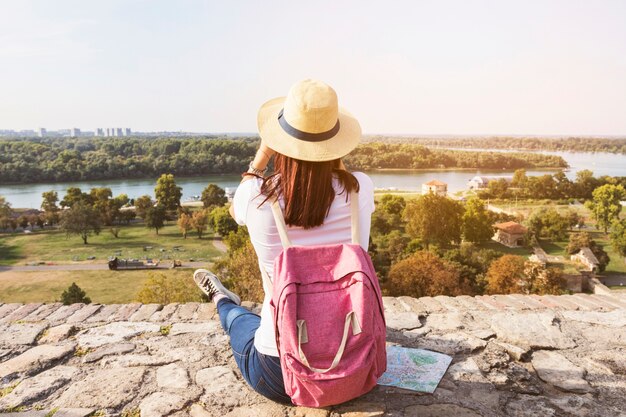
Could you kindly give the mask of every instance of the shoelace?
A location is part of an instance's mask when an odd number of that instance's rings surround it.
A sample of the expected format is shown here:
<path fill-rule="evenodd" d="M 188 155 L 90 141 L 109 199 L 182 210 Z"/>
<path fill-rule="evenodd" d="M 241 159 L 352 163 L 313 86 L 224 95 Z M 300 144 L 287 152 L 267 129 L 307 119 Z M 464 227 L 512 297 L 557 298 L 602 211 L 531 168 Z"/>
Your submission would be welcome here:
<path fill-rule="evenodd" d="M 217 291 L 217 290 L 210 279 L 209 280 L 209 275 L 205 274 L 200 283 L 209 293 L 208 295 L 210 296 L 214 295 Z"/>

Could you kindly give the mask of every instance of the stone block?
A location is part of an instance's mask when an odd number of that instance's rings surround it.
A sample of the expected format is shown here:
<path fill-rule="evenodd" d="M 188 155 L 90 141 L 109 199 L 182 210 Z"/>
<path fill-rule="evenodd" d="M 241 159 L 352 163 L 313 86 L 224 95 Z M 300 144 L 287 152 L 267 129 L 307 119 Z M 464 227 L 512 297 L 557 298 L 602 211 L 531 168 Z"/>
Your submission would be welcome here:
<path fill-rule="evenodd" d="M 52 303 L 48 304 L 44 304 L 39 308 L 28 315 L 22 320 L 26 321 L 38 321 L 43 320 L 63 305 L 62 303 Z"/>
<path fill-rule="evenodd" d="M 28 345 L 34 344 L 40 334 L 47 328 L 48 324 L 46 323 L 7 323 L 3 324 L 0 324 L 0 346 L 5 346 Z"/>
<path fill-rule="evenodd" d="M 89 363 L 97 361 L 101 359 L 106 356 L 110 356 L 119 355 L 131 352 L 135 349 L 135 344 L 131 343 L 116 343 L 101 347 L 94 351 L 87 354 L 83 357 L 83 363 Z"/>
<path fill-rule="evenodd" d="M 139 408 L 141 413 L 141 417 L 161 417 L 169 415 L 178 410 L 182 410 L 189 401 L 188 399 L 180 395 L 166 392 L 154 392 L 143 399 L 139 405 Z"/>
<path fill-rule="evenodd" d="M 83 307 L 75 312 L 64 321 L 67 323 L 81 323 L 101 309 L 103 305 L 97 304 L 88 304 Z"/>
<path fill-rule="evenodd" d="M 525 347 L 563 349 L 576 347 L 576 343 L 562 332 L 553 312 L 546 311 L 544 312 L 537 312 L 519 313 L 510 312 L 494 313 L 491 318 L 491 328 L 496 332 L 498 340 Z"/>
<path fill-rule="evenodd" d="M 156 312 L 150 317 L 149 322 L 165 322 L 169 320 L 172 315 L 178 307 L 179 303 L 171 303 L 166 305 L 160 310 Z"/>
<path fill-rule="evenodd" d="M 110 321 L 128 321 L 131 316 L 141 307 L 141 303 L 133 303 L 129 304 L 125 304 L 120 306 L 117 310 L 112 316 Z"/>
<path fill-rule="evenodd" d="M 27 374 L 33 374 L 48 367 L 54 362 L 61 359 L 74 352 L 75 344 L 62 345 L 64 346 L 46 345 L 39 345 L 32 348 L 19 355 L 0 364 L 0 379 L 15 373 Z"/>
<path fill-rule="evenodd" d="M 65 319 L 73 314 L 85 305 L 81 303 L 74 303 L 76 304 L 64 305 L 60 307 L 45 319 L 51 323 L 57 324 L 60 322 L 65 321 Z"/>
<path fill-rule="evenodd" d="M 104 305 L 98 312 L 87 319 L 86 322 L 88 323 L 111 322 L 114 316 L 114 315 L 122 305 L 118 304 L 110 304 L 108 305 Z"/>
<path fill-rule="evenodd" d="M 401 312 L 387 312 L 385 315 L 386 324 L 387 328 L 394 330 L 409 330 L 421 327 L 422 325 L 417 314 L 413 312 L 407 311 Z"/>
<path fill-rule="evenodd" d="M 79 344 L 83 347 L 97 347 L 113 343 L 118 343 L 129 339 L 143 333 L 154 332 L 159 332 L 161 327 L 157 324 L 144 322 L 113 322 L 102 326 L 85 329 L 77 334 L 76 338 Z"/>
<path fill-rule="evenodd" d="M 14 390 L 4 397 L 0 398 L 0 409 L 13 408 L 20 406 L 27 405 L 35 401 L 46 397 L 70 381 L 72 376 L 78 372 L 78 368 L 60 365 L 26 379 L 20 382 Z"/>
<path fill-rule="evenodd" d="M 136 311 L 130 316 L 129 321 L 135 322 L 140 321 L 149 321 L 150 317 L 156 312 L 160 310 L 163 306 L 160 304 L 144 304 Z"/>
<path fill-rule="evenodd" d="M 214 332 L 220 328 L 221 328 L 220 324 L 214 321 L 209 322 L 191 323 L 174 323 L 171 328 L 169 334 L 171 336 L 182 334 L 191 333 L 199 333 L 206 334 Z"/>
<path fill-rule="evenodd" d="M 4 318 L 0 319 L 0 323 L 8 323 L 20 320 L 27 316 L 31 313 L 39 308 L 44 304 L 41 303 L 28 303 L 30 304 L 25 304 L 21 306 L 4 317 Z"/>
<path fill-rule="evenodd" d="M 179 365 L 174 363 L 159 367 L 156 372 L 157 385 L 162 388 L 181 389 L 187 388 L 189 386 L 190 382 L 187 370 Z"/>
<path fill-rule="evenodd" d="M 575 365 L 558 352 L 541 350 L 533 352 L 532 359 L 532 364 L 539 378 L 545 382 L 562 390 L 579 393 L 585 393 L 593 391 L 592 387 L 588 383 L 584 378 L 585 374 L 585 370 Z"/>
<path fill-rule="evenodd" d="M 66 339 L 72 334 L 76 331 L 76 327 L 71 324 L 63 324 L 54 326 L 47 329 L 44 334 L 39 341 L 39 343 L 43 343 L 52 344 L 57 343 Z"/>

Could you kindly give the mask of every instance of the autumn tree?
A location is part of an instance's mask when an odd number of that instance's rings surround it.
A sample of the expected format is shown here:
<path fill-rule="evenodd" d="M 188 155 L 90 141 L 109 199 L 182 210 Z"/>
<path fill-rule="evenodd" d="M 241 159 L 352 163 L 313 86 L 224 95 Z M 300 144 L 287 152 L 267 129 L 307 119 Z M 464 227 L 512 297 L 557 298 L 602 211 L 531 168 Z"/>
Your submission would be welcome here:
<path fill-rule="evenodd" d="M 514 255 L 507 254 L 492 262 L 487 272 L 486 276 L 487 282 L 486 291 L 491 294 L 501 294 L 520 293 L 524 280 L 524 275 L 525 261 L 523 257 Z"/>
<path fill-rule="evenodd" d="M 160 229 L 164 226 L 166 218 L 166 208 L 162 205 L 158 204 L 155 206 L 150 208 L 146 211 L 144 220 L 147 228 L 154 228 L 158 236 L 159 229 Z"/>
<path fill-rule="evenodd" d="M 193 229 L 192 219 L 191 215 L 190 215 L 186 213 L 181 213 L 178 219 L 177 224 L 183 235 L 183 238 L 186 239 L 187 235 L 188 232 Z"/>
<path fill-rule="evenodd" d="M 493 219 L 482 200 L 478 198 L 470 198 L 465 205 L 465 210 L 462 217 L 462 234 L 465 241 L 476 243 L 488 240 L 493 236 Z"/>
<path fill-rule="evenodd" d="M 567 282 L 563 276 L 562 271 L 557 268 L 551 267 L 547 267 L 541 263 L 538 262 L 526 261 L 524 265 L 524 278 L 519 292 L 526 294 L 536 294 L 543 295 L 548 294 L 557 295 L 562 294 Z"/>
<path fill-rule="evenodd" d="M 166 210 L 176 210 L 180 205 L 180 200 L 182 196 L 182 188 L 176 185 L 173 174 L 162 174 L 158 180 L 155 189 L 155 196 L 158 204 L 164 206 Z"/>
<path fill-rule="evenodd" d="M 210 184 L 202 191 L 201 200 L 205 208 L 213 206 L 223 206 L 228 200 L 225 194 L 225 190 L 215 184 Z"/>
<path fill-rule="evenodd" d="M 463 281 L 458 270 L 451 264 L 429 251 L 417 251 L 410 256 L 392 265 L 389 271 L 385 287 L 390 296 L 406 296 L 415 297 L 445 295 L 453 296 L 472 293 L 471 287 Z"/>
<path fill-rule="evenodd" d="M 80 188 L 76 187 L 69 187 L 66 192 L 66 194 L 63 199 L 60 203 L 60 206 L 64 208 L 67 207 L 73 207 L 74 204 L 81 203 L 85 205 L 92 205 L 93 203 L 90 195 L 82 192 Z"/>
<path fill-rule="evenodd" d="M 620 201 L 626 197 L 626 191 L 622 185 L 606 184 L 595 189 L 592 194 L 594 199 L 585 203 L 586 207 L 591 211 L 593 217 L 597 223 L 597 228 L 602 229 L 606 235 L 612 222 L 618 219 L 622 208 Z"/>
<path fill-rule="evenodd" d="M 419 238 L 427 247 L 431 244 L 436 244 L 442 246 L 447 246 L 451 243 L 458 243 L 461 239 L 462 216 L 464 211 L 463 206 L 459 202 L 444 196 L 440 196 L 434 193 L 428 193 L 408 202 L 404 211 L 404 217 L 407 222 L 406 227 L 407 233 L 413 238 Z"/>
<path fill-rule="evenodd" d="M 12 216 L 12 212 L 11 205 L 4 197 L 0 196 L 0 220 L 3 220 L 8 224 Z"/>
<path fill-rule="evenodd" d="M 201 210 L 193 213 L 191 219 L 191 224 L 192 228 L 196 230 L 199 239 L 201 239 L 203 234 L 207 229 L 208 223 L 209 225 L 209 221 L 206 210 Z"/>
<path fill-rule="evenodd" d="M 64 211 L 61 217 L 60 227 L 68 236 L 75 235 L 79 235 L 83 241 L 84 244 L 88 244 L 88 237 L 93 234 L 98 235 L 101 230 L 101 219 L 97 212 L 93 207 L 82 202 L 75 202 L 72 207 Z"/>

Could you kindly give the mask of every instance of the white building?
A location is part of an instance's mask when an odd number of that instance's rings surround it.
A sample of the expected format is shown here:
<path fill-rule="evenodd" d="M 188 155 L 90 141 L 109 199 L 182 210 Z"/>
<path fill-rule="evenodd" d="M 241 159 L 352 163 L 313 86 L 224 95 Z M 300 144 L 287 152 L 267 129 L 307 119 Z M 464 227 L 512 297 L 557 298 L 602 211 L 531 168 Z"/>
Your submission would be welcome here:
<path fill-rule="evenodd" d="M 48 131 L 44 128 L 39 128 L 37 133 L 38 133 L 39 138 L 40 137 L 42 137 L 46 136 L 47 132 Z"/>
<path fill-rule="evenodd" d="M 70 136 L 72 137 L 76 137 L 81 136 L 81 130 L 78 128 L 71 128 L 70 131 Z"/>
<path fill-rule="evenodd" d="M 489 182 L 496 181 L 504 179 L 507 183 L 511 184 L 513 177 L 511 176 L 476 176 L 468 181 L 468 190 L 475 190 L 487 188 Z"/>
<path fill-rule="evenodd" d="M 422 184 L 422 194 L 427 194 L 431 192 L 437 195 L 443 196 L 447 196 L 447 184 L 438 180 L 433 180 L 426 183 Z"/>

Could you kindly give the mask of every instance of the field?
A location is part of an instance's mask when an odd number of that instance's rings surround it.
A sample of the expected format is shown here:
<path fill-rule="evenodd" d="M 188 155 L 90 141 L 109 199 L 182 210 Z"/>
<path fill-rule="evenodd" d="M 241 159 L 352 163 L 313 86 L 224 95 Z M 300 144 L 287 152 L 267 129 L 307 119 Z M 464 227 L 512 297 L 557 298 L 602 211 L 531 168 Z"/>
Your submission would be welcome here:
<path fill-rule="evenodd" d="M 120 227 L 119 237 L 115 238 L 105 227 L 99 235 L 90 236 L 88 240 L 89 244 L 84 245 L 79 236 L 67 236 L 59 230 L 36 230 L 32 233 L 0 234 L 0 265 L 12 265 L 36 262 L 49 262 L 64 263 L 89 260 L 86 258 L 95 257 L 89 262 L 105 263 L 110 255 L 122 258 L 153 259 L 180 259 L 186 261 L 211 261 L 220 254 L 213 244 L 213 237 L 209 235 L 199 240 L 194 233 L 190 233 L 187 239 L 183 239 L 176 225 L 172 221 L 157 233 L 152 229 L 147 229 L 142 223 Z"/>
<path fill-rule="evenodd" d="M 36 272 L 18 272 L 10 271 L 0 272 L 0 302 L 8 303 L 15 302 L 23 303 L 36 302 L 53 302 L 59 300 L 63 291 L 73 282 L 83 289 L 94 303 L 129 303 L 134 301 L 137 293 L 147 278 L 153 273 L 164 274 L 168 279 L 180 278 L 196 291 L 199 301 L 201 293 L 196 288 L 191 277 L 194 270 L 188 269 L 151 271 L 146 270 L 134 271 L 58 271 Z"/>

